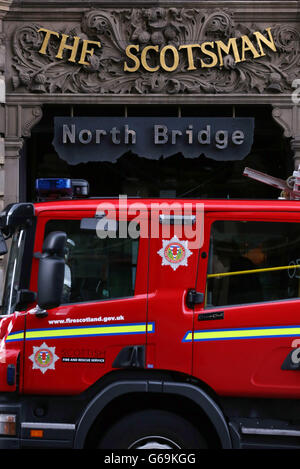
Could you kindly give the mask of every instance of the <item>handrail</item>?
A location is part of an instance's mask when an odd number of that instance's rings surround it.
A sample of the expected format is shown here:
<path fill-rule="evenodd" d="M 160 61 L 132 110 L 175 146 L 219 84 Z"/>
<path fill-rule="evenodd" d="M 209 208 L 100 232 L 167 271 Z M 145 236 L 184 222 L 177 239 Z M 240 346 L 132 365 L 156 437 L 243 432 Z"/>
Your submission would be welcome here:
<path fill-rule="evenodd" d="M 246 270 L 242 271 L 226 272 L 221 273 L 209 274 L 208 273 L 207 278 L 223 277 L 227 276 L 240 275 L 252 273 L 266 272 L 269 271 L 276 271 L 283 270 L 300 268 L 300 265 L 291 265 L 289 266 L 285 266 L 266 268 L 258 269 Z"/>

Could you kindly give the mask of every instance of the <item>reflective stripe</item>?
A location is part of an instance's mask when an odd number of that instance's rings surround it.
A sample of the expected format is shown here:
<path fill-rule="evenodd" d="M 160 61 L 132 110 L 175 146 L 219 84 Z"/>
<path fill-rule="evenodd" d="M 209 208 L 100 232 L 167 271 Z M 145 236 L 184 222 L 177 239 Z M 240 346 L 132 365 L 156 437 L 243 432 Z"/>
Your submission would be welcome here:
<path fill-rule="evenodd" d="M 76 427 L 75 424 L 55 423 L 51 423 L 31 422 L 24 422 L 20 424 L 22 428 L 27 428 L 32 429 L 30 428 L 45 429 L 64 430 L 75 430 Z"/>
<path fill-rule="evenodd" d="M 152 333 L 155 331 L 155 324 L 153 323 L 142 323 L 119 325 L 121 324 L 104 326 L 88 326 L 72 328 L 39 329 L 26 331 L 25 340 L 35 340 L 69 338 L 83 337 L 104 336 L 125 335 Z M 24 339 L 24 332 L 18 332 L 8 335 L 6 341 L 10 342 Z"/>
<path fill-rule="evenodd" d="M 277 337 L 300 336 L 300 326 L 282 326 L 280 327 L 254 328 L 232 329 L 207 330 L 199 331 L 188 331 L 184 337 L 182 342 L 191 342 L 194 335 L 194 341 L 224 340 L 243 339 L 252 339 Z"/>
<path fill-rule="evenodd" d="M 23 340 L 24 338 L 24 331 L 20 332 L 14 332 L 8 335 L 6 339 L 6 342 L 17 341 Z"/>

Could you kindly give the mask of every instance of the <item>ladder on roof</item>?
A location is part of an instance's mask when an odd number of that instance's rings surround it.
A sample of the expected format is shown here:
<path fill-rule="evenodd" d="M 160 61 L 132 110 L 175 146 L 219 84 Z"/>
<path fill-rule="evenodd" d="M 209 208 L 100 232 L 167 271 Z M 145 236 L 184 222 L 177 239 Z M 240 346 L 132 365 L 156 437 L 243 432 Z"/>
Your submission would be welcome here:
<path fill-rule="evenodd" d="M 292 176 L 285 180 L 271 176 L 256 170 L 246 167 L 244 170 L 243 175 L 255 180 L 271 186 L 281 190 L 281 193 L 279 199 L 292 200 L 300 200 L 300 165 L 298 169 L 294 171 Z"/>

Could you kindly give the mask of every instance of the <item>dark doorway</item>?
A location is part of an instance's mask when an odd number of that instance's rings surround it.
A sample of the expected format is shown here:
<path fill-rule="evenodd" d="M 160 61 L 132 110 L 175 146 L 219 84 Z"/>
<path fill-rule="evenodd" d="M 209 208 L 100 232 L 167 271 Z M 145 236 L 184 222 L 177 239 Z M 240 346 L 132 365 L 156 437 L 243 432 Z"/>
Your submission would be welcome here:
<path fill-rule="evenodd" d="M 91 105 L 85 106 L 54 106 L 46 105 L 43 110 L 43 119 L 32 131 L 31 137 L 26 143 L 26 150 L 21 158 L 26 161 L 27 172 L 26 177 L 27 189 L 23 191 L 27 200 L 35 201 L 35 179 L 42 177 L 62 177 L 86 179 L 90 185 L 90 195 L 94 197 L 100 196 L 117 196 L 124 193 L 129 196 L 152 197 L 217 198 L 277 198 L 280 191 L 243 177 L 243 169 L 247 166 L 279 178 L 286 178 L 293 172 L 293 162 L 288 140 L 283 137 L 283 131 L 272 118 L 270 106 L 205 106 L 193 105 L 180 107 L 176 106 L 106 106 Z M 181 153 L 177 153 L 166 159 L 152 160 L 146 159 L 130 152 L 125 153 L 116 163 L 100 162 L 91 162 L 74 165 L 69 165 L 58 157 L 52 144 L 53 134 L 53 117 L 58 116 L 125 116 L 135 116 L 198 117 L 254 117 L 255 121 L 254 142 L 250 153 L 243 161 L 220 162 L 209 159 L 200 154 L 198 158 L 186 159 Z"/>

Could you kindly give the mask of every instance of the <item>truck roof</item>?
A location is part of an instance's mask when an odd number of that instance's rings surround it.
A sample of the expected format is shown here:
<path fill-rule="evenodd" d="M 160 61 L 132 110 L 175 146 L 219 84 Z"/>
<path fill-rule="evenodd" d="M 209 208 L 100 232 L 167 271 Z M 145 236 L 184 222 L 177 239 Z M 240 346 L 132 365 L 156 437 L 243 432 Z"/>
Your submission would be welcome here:
<path fill-rule="evenodd" d="M 133 198 L 121 199 L 117 197 L 107 198 L 100 198 L 95 198 L 64 200 L 51 201 L 47 202 L 39 202 L 34 204 L 36 214 L 46 211 L 96 210 L 100 204 L 108 204 L 118 210 L 118 207 L 126 208 L 133 207 L 147 210 L 157 208 L 163 204 L 167 207 L 174 204 L 179 205 L 189 204 L 196 208 L 196 204 L 203 204 L 206 211 L 222 211 L 226 212 L 231 211 L 269 211 L 280 212 L 285 211 L 292 212 L 296 212 L 300 211 L 300 201 L 294 200 L 265 200 L 211 199 L 199 199 L 149 198 Z"/>

